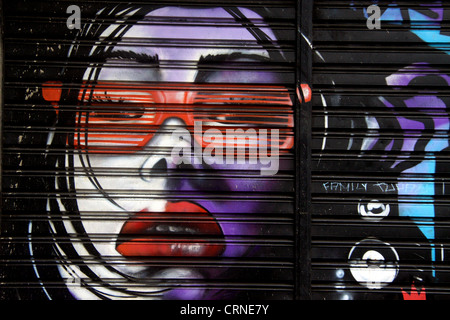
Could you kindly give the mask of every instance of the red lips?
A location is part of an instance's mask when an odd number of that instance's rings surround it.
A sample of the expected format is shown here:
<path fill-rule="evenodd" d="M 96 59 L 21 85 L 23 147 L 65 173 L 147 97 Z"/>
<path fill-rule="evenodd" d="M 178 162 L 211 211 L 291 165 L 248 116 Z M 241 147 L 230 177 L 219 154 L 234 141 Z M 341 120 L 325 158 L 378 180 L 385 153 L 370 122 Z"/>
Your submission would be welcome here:
<path fill-rule="evenodd" d="M 225 248 L 223 232 L 215 219 L 203 208 L 191 202 L 183 201 L 181 202 L 168 202 L 164 212 L 156 213 L 150 213 L 144 210 L 137 214 L 124 224 L 120 233 L 117 243 L 116 250 L 125 257 L 153 256 L 174 257 L 215 257 L 221 255 Z"/>

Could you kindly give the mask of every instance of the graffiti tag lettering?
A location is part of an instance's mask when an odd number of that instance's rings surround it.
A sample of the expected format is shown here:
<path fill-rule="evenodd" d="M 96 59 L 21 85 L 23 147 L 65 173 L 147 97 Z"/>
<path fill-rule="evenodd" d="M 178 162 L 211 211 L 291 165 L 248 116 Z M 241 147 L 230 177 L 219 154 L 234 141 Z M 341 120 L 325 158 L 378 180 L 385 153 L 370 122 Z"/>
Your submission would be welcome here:
<path fill-rule="evenodd" d="M 341 192 L 360 191 L 367 191 L 367 183 L 351 182 L 347 183 L 337 182 L 327 182 L 323 183 L 323 188 L 327 191 L 337 191 Z"/>

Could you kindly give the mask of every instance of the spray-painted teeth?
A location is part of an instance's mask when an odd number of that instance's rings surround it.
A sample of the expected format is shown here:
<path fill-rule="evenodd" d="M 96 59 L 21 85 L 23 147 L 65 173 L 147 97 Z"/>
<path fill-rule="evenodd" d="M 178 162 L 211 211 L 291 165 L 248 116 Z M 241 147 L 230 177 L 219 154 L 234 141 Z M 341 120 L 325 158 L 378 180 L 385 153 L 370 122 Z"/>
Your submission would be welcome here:
<path fill-rule="evenodd" d="M 171 233 L 190 234 L 194 234 L 198 233 L 198 230 L 190 227 L 186 227 L 178 225 L 168 225 L 160 224 L 162 225 L 153 226 L 147 229 L 145 233 L 153 233 L 158 232 L 158 233 L 162 232 L 167 233 Z"/>
<path fill-rule="evenodd" d="M 200 244 L 196 243 L 191 244 L 185 243 L 177 243 L 171 245 L 171 251 L 189 255 L 194 254 L 194 255 L 199 254 L 204 250 L 204 246 Z"/>

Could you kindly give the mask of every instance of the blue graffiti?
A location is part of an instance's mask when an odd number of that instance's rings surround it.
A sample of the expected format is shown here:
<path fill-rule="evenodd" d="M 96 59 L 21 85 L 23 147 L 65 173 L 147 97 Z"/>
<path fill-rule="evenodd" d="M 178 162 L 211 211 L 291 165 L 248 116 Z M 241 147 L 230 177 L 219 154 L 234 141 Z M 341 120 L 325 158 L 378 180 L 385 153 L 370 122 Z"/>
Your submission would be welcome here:
<path fill-rule="evenodd" d="M 433 243 L 436 238 L 434 220 L 436 214 L 434 200 L 435 195 L 436 154 L 449 147 L 449 142 L 444 132 L 450 131 L 450 122 L 446 114 L 447 104 L 434 93 L 426 92 L 404 100 L 404 105 L 409 109 L 423 113 L 424 117 L 421 122 L 399 117 L 399 123 L 404 131 L 415 130 L 420 132 L 425 129 L 433 130 L 434 134 L 429 140 L 423 150 L 426 155 L 422 161 L 416 165 L 403 171 L 398 181 L 399 215 L 410 218 L 417 223 L 419 229 L 432 245 L 432 261 L 436 261 L 436 252 Z M 444 84 L 450 86 L 450 76 L 443 73 L 424 63 L 417 63 L 389 76 L 386 80 L 388 85 L 400 90 L 409 86 L 414 81 L 422 77 L 433 76 Z M 420 137 L 420 133 L 416 135 L 411 134 L 406 137 L 401 151 L 413 152 Z M 414 191 L 407 186 L 411 181 L 411 176 L 422 176 L 421 182 L 414 185 Z M 395 106 L 384 99 L 383 101 L 388 108 L 395 108 Z M 425 118 L 429 118 L 428 127 L 424 124 Z M 416 197 L 412 203 L 411 196 Z"/>
<path fill-rule="evenodd" d="M 444 9 L 441 1 L 436 1 L 430 4 L 420 4 L 418 8 L 400 8 L 396 2 L 392 2 L 383 8 L 380 6 L 383 12 L 380 18 L 380 22 L 385 22 L 392 25 L 400 25 L 405 23 L 409 23 L 411 32 L 417 36 L 431 47 L 441 50 L 450 55 L 450 36 L 442 33 L 442 23 L 444 19 Z M 367 19 L 368 17 L 367 9 L 364 9 L 364 14 Z"/>

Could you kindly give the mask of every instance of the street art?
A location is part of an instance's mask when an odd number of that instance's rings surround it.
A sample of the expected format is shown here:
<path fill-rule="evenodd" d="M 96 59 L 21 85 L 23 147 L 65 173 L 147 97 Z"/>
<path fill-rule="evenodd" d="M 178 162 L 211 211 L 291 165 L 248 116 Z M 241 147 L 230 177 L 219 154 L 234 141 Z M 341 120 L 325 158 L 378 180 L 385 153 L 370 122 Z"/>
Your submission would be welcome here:
<path fill-rule="evenodd" d="M 442 27 L 442 22 L 445 21 L 445 16 L 449 14 L 444 8 L 442 1 L 432 1 L 431 3 L 423 4 L 419 4 L 415 7 L 402 7 L 395 1 L 391 1 L 384 6 L 383 11 L 379 19 L 380 27 L 382 22 L 388 26 L 391 25 L 397 25 L 408 24 L 411 32 L 417 36 L 423 41 L 432 47 L 443 51 L 450 55 L 450 51 L 448 45 L 450 41 L 450 35 Z"/>
<path fill-rule="evenodd" d="M 45 165 L 57 174 L 47 179 L 42 186 L 49 195 L 46 205 L 47 222 L 30 221 L 27 228 L 29 242 L 28 253 L 34 259 L 32 274 L 41 281 L 42 291 L 46 299 L 162 299 L 177 300 L 258 298 L 292 299 L 292 264 L 286 264 L 293 256 L 293 178 L 289 171 L 293 170 L 294 122 L 294 75 L 277 66 L 293 62 L 280 47 L 277 36 L 259 12 L 273 19 L 280 15 L 264 8 L 207 7 L 116 5 L 99 9 L 90 23 L 83 23 L 67 53 L 67 63 L 55 78 L 43 81 L 41 88 L 43 104 L 53 113 L 54 125 L 47 135 Z M 40 262 L 53 256 L 56 262 L 51 267 Z"/>
<path fill-rule="evenodd" d="M 318 16 L 312 40 L 296 28 L 298 10 L 285 4 L 238 6 L 99 4 L 74 5 L 44 2 L 32 13 L 49 11 L 60 18 L 23 26 L 19 18 L 32 16 L 22 4 L 6 4 L 5 97 L 3 112 L 2 187 L 0 299 L 69 300 L 97 299 L 206 300 L 293 300 L 299 283 L 310 289 L 310 299 L 368 299 L 419 300 L 446 299 L 448 281 L 448 173 L 449 135 L 450 36 L 444 26 L 450 12 L 441 0 L 408 7 L 395 1 L 350 1 L 313 12 Z M 298 190 L 299 157 L 310 157 L 310 212 L 301 212 L 296 205 L 302 190 Z M 312 84 L 298 83 L 298 74 L 309 73 L 306 61 L 298 61 L 298 42 L 305 41 L 313 57 Z M 311 141 L 299 141 L 298 117 L 311 116 Z M 309 244 L 311 264 L 298 266 L 299 245 Z M 353 29 L 336 31 L 326 20 L 349 18 Z M 310 238 L 298 233 L 299 215 L 311 218 Z M 311 147 L 311 155 L 298 155 L 298 145 Z M 313 108 L 310 115 L 302 108 L 308 103 Z M 298 279 L 310 269 L 310 279 Z"/>
<path fill-rule="evenodd" d="M 448 114 L 449 100 L 444 93 L 450 85 L 450 77 L 442 65 L 447 63 L 449 38 L 444 32 L 441 24 L 447 12 L 440 0 L 429 4 L 422 4 L 409 8 L 393 2 L 376 3 L 381 12 L 378 31 L 389 30 L 406 30 L 411 34 L 403 36 L 420 47 L 429 46 L 439 59 L 424 59 L 425 55 L 413 55 L 398 64 L 398 58 L 389 52 L 384 53 L 384 60 L 400 67 L 393 72 L 384 71 L 379 80 L 364 82 L 368 89 L 367 96 L 357 93 L 341 94 L 328 98 L 321 94 L 321 106 L 326 111 L 320 123 L 325 129 L 325 134 L 316 143 L 324 156 L 330 150 L 349 153 L 348 157 L 359 159 L 352 164 L 346 161 L 340 166 L 329 164 L 324 157 L 319 157 L 317 168 L 321 170 L 343 170 L 358 177 L 350 180 L 329 179 L 321 181 L 320 192 L 336 195 L 342 194 L 358 204 L 346 206 L 332 205 L 321 210 L 335 212 L 338 217 L 347 214 L 359 216 L 361 222 L 351 222 L 355 225 L 340 231 L 350 240 L 352 236 L 362 238 L 350 248 L 347 258 L 350 266 L 350 276 L 341 269 L 336 269 L 336 275 L 330 277 L 338 281 L 338 292 L 332 296 L 338 299 L 349 299 L 386 298 L 410 300 L 438 299 L 443 297 L 439 287 L 448 281 L 441 267 L 445 263 L 446 241 L 448 237 L 443 226 L 449 210 L 445 204 L 446 184 L 442 177 L 449 169 L 444 159 L 448 153 L 449 144 L 448 135 L 450 122 Z M 350 4 L 350 10 L 362 13 L 368 20 L 368 10 L 355 2 Z M 347 109 L 355 104 L 365 107 L 365 112 L 349 115 Z M 333 86 L 348 85 L 352 81 L 337 77 L 331 79 Z M 360 285 L 355 287 L 348 283 L 348 279 L 357 281 Z M 379 88 L 380 94 L 370 92 L 374 87 Z M 368 28 L 367 40 L 371 34 L 375 28 Z M 326 256 L 335 257 L 339 254 L 327 252 Z M 347 139 L 337 139 L 337 132 Z M 324 226 L 316 233 L 327 232 Z M 367 58 L 366 64 L 376 63 Z M 355 79 L 354 86 L 361 85 Z"/>

